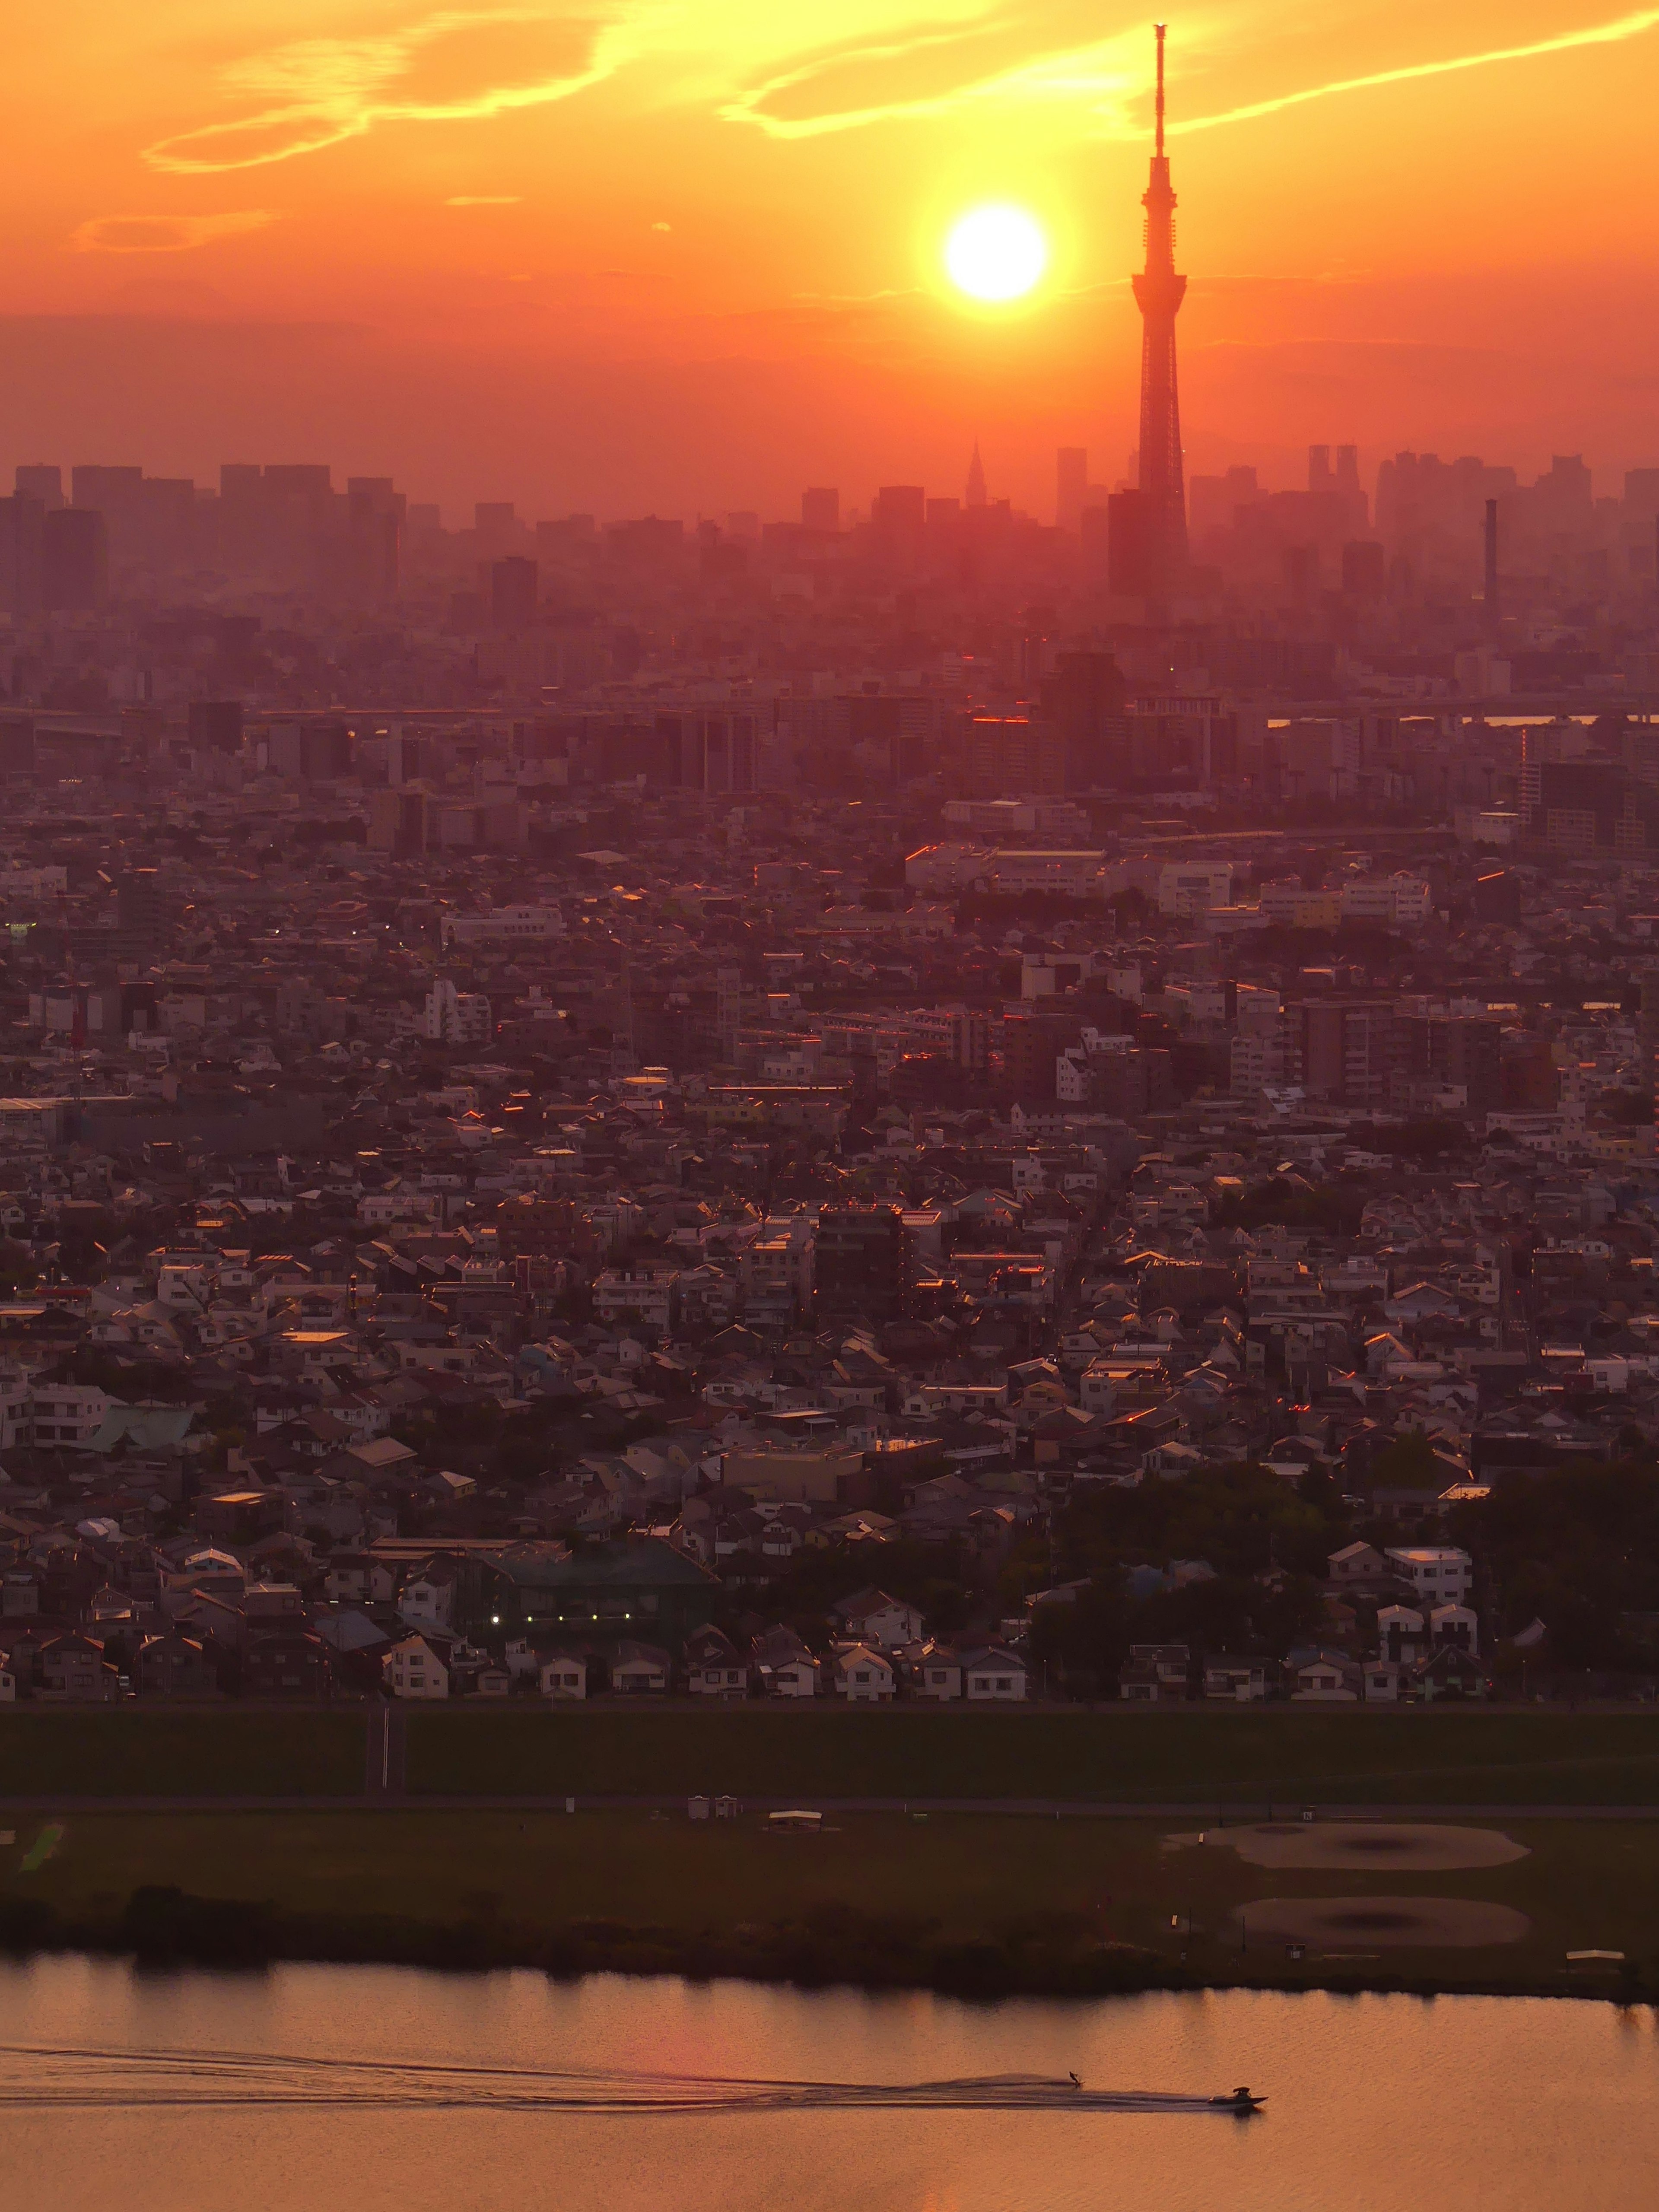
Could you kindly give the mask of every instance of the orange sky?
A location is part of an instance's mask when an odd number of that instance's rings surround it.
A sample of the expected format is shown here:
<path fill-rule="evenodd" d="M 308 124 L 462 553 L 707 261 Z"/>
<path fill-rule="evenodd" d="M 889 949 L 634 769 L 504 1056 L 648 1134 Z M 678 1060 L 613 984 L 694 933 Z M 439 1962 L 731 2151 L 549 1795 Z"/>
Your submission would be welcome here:
<path fill-rule="evenodd" d="M 200 0 L 61 0 L 9 24 L 0 110 L 5 137 L 0 459 L 129 459 L 209 479 L 221 459 L 327 459 L 345 471 L 393 471 L 416 497 L 516 496 L 529 513 L 788 509 L 802 482 L 838 482 L 849 502 L 896 477 L 954 491 L 977 431 L 994 489 L 1044 507 L 1056 442 L 1087 442 L 1110 480 L 1132 443 L 1139 326 L 1125 279 L 1138 255 L 1152 46 L 1146 16 L 1092 0 L 593 1 Z M 1658 458 L 1659 200 L 1650 180 L 1659 9 L 1620 11 L 1620 1 L 1219 0 L 1170 23 L 1170 98 L 1182 264 L 1193 280 L 1180 331 L 1188 465 L 1257 457 L 1283 482 L 1306 440 L 1359 441 L 1367 460 L 1406 442 L 1540 465 L 1553 449 L 1583 449 L 1603 473 Z M 972 311 L 944 294 L 938 246 L 950 218 L 984 198 L 1018 200 L 1043 219 L 1055 249 L 1049 280 L 1019 308 Z"/>

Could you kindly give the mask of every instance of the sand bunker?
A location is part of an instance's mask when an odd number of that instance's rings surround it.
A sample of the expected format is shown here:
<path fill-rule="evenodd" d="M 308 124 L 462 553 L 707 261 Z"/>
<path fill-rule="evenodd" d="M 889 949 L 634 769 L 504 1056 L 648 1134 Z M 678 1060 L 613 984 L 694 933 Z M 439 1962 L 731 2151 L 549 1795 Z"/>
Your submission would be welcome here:
<path fill-rule="evenodd" d="M 1399 1895 L 1315 1899 L 1264 1899 L 1237 1909 L 1231 1917 L 1249 1946 L 1287 1943 L 1346 1948 L 1478 1948 L 1520 1941 L 1531 1930 L 1528 1916 L 1505 1905 L 1474 1899 Z"/>
<path fill-rule="evenodd" d="M 1249 1865 L 1289 1869 L 1357 1870 L 1379 1866 L 1406 1872 L 1450 1871 L 1506 1864 L 1528 1855 L 1528 1849 L 1496 1830 L 1445 1826 L 1357 1822 L 1266 1823 L 1201 1831 L 1205 1848 L 1230 1848 Z M 1166 1849 L 1197 1845 L 1198 1833 L 1166 1838 Z"/>

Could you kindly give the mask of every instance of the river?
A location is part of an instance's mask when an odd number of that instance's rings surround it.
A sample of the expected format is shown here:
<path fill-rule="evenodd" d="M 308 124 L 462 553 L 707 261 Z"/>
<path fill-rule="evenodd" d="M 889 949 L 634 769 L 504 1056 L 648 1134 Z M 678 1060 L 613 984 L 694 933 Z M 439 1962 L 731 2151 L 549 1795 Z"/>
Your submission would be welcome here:
<path fill-rule="evenodd" d="M 602 1978 L 562 1986 L 530 1972 L 451 1976 L 413 1970 L 289 1965 L 258 1973 L 138 1973 L 122 1962 L 72 1957 L 0 1963 L 0 2185 L 5 2203 L 57 2212 L 176 2212 L 186 2205 L 235 2212 L 1067 2212 L 1074 2206 L 1167 2212 L 1391 2212 L 1422 2202 L 1513 2212 L 1632 2212 L 1651 2204 L 1659 2160 L 1659 2030 L 1650 2012 L 1562 2001 L 1217 1993 L 1094 2002 L 1015 2002 L 977 2008 L 944 1998 Z M 1246 2121 L 1194 2108 L 1098 2111 L 1045 2085 L 945 2092 L 943 2109 L 882 2109 L 875 2086 L 1018 2075 L 1063 2080 L 1075 2069 L 1086 2091 L 1213 2094 L 1244 2082 L 1270 2094 L 1265 2114 Z M 986 2096 L 1025 2101 L 1021 2109 L 973 2109 Z"/>

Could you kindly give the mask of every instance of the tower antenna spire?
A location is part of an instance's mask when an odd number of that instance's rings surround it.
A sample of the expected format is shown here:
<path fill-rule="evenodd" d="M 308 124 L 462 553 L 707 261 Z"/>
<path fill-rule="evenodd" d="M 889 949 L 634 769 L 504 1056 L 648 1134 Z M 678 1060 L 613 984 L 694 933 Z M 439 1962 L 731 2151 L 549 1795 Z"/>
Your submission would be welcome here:
<path fill-rule="evenodd" d="M 1164 52 L 1167 25 L 1158 22 L 1155 25 L 1156 44 L 1156 155 L 1161 158 L 1164 153 L 1165 92 L 1164 88 Z"/>

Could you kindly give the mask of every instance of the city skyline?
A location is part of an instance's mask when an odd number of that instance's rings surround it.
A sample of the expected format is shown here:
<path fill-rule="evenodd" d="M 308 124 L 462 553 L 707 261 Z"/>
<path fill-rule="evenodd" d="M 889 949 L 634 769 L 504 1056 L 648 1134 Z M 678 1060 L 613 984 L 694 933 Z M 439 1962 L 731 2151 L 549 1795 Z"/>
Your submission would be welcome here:
<path fill-rule="evenodd" d="M 636 10 L 584 29 L 531 6 L 416 14 L 239 10 L 235 29 L 206 31 L 186 5 L 100 46 L 88 24 L 28 26 L 16 58 L 0 466 L 74 453 L 202 477 L 226 456 L 333 457 L 342 473 L 420 473 L 418 498 L 515 497 L 540 511 L 786 507 L 799 479 L 957 478 L 975 433 L 1000 489 L 1036 510 L 1059 444 L 1126 455 L 1134 442 L 1136 214 L 1151 95 L 1151 42 L 1139 12 L 1103 23 L 1055 0 L 1005 23 L 976 9 L 843 10 L 837 47 L 813 52 L 744 7 L 702 9 L 694 27 Z M 1174 27 L 1171 67 L 1192 284 L 1182 323 L 1189 471 L 1255 459 L 1280 475 L 1309 441 L 1511 453 L 1524 469 L 1577 448 L 1601 471 L 1658 459 L 1645 362 L 1654 312 L 1633 276 L 1651 242 L 1648 207 L 1625 188 L 1621 135 L 1659 56 L 1650 10 L 1567 25 L 1547 8 L 1467 10 L 1454 38 L 1422 9 L 1395 10 L 1386 31 L 1352 11 L 1300 31 L 1282 10 L 1253 4 Z M 1053 247 L 1048 276 L 1025 301 L 986 313 L 949 295 L 939 259 L 948 224 L 988 197 L 1029 207 Z"/>

